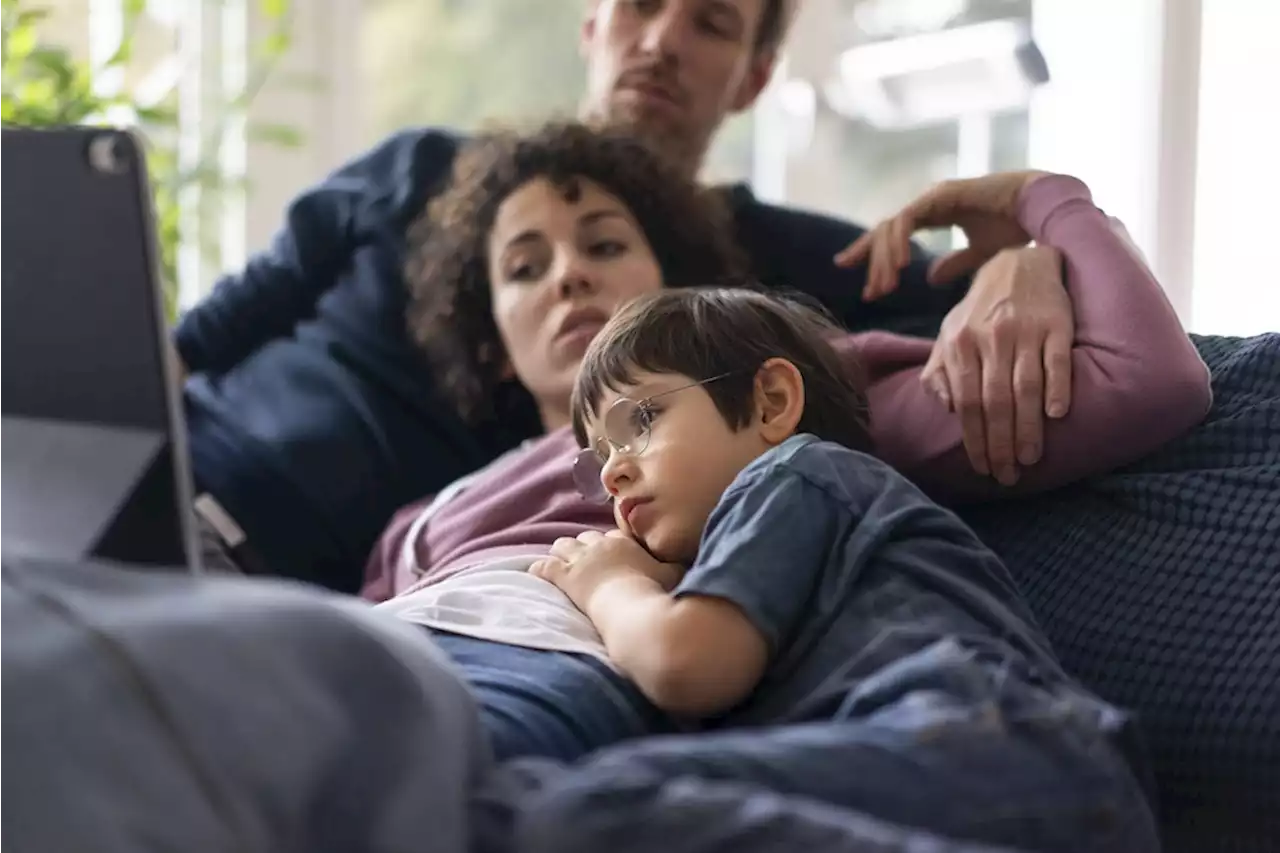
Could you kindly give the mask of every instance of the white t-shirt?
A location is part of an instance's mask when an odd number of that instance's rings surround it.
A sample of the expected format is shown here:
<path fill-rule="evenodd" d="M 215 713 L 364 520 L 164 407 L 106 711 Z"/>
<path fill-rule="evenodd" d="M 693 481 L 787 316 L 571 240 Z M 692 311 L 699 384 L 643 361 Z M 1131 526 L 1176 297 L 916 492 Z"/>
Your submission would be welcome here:
<path fill-rule="evenodd" d="M 383 602 L 377 607 L 409 622 L 460 635 L 530 648 L 588 654 L 610 664 L 603 642 L 591 621 L 555 585 L 528 574 L 529 566 L 546 553 L 506 555 L 469 566 L 441 580 Z M 485 469 L 458 479 L 443 489 L 412 523 L 399 558 L 411 569 L 417 568 L 414 544 L 438 509 L 466 490 Z M 529 441 L 491 462 L 490 466 L 527 447 Z"/>
<path fill-rule="evenodd" d="M 600 637 L 591 621 L 553 584 L 528 574 L 529 565 L 546 554 L 532 554 L 500 557 L 468 567 L 440 581 L 391 599 L 376 606 L 407 621 L 443 631 L 516 646 L 591 655 L 611 665 Z"/>

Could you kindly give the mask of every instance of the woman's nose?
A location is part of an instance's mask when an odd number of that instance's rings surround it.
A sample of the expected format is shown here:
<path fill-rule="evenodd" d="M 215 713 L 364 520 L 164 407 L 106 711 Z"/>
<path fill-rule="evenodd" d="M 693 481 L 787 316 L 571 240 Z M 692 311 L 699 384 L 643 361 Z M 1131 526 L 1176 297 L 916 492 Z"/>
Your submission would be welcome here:
<path fill-rule="evenodd" d="M 561 298 L 568 299 L 580 295 L 589 294 L 594 291 L 594 286 L 589 276 L 576 267 L 571 266 L 565 270 L 564 274 L 559 278 L 558 287 Z"/>

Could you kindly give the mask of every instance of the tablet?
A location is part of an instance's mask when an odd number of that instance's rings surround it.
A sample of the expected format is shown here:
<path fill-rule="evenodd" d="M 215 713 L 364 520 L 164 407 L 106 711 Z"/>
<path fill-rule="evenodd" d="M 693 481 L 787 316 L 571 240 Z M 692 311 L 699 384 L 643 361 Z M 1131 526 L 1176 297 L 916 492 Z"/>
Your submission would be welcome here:
<path fill-rule="evenodd" d="M 169 349 L 144 153 L 139 139 L 124 131 L 75 127 L 49 130 L 4 128 L 0 151 L 6 176 L 2 186 L 0 266 L 0 371 L 2 515 L 3 554 L 73 559 L 91 557 L 139 565 L 198 568 L 190 470 L 176 369 Z"/>

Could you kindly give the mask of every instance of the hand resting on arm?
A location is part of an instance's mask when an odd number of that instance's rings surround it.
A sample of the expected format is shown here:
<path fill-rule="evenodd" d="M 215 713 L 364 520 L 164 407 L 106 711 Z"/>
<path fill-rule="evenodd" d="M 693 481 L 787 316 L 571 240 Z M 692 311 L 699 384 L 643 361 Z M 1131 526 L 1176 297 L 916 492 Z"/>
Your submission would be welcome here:
<path fill-rule="evenodd" d="M 921 377 L 932 348 L 931 341 L 873 332 L 847 336 L 837 345 L 871 372 L 868 394 L 877 453 L 936 497 L 945 500 L 974 500 L 1050 489 L 1133 462 L 1194 426 L 1207 413 L 1211 400 L 1208 372 L 1161 288 L 1119 225 L 1093 205 L 1088 189 L 1073 177 L 1049 176 L 1029 184 L 1020 200 L 1019 219 L 1032 238 L 1062 254 L 1076 332 L 1071 350 L 1072 402 L 1066 417 L 1046 421 L 1041 460 L 1022 469 L 1014 486 L 1004 486 L 974 470 L 963 446 L 961 419 L 921 385 Z"/>
<path fill-rule="evenodd" d="M 698 719 L 716 715 L 736 705 L 753 690 L 763 673 L 769 655 L 765 638 L 736 604 L 722 598 L 694 595 L 673 598 L 670 591 L 679 584 L 682 568 L 658 562 L 624 532 L 614 530 L 607 534 L 592 531 L 554 543 L 551 557 L 535 562 L 530 572 L 555 584 L 590 618 L 604 642 L 610 658 L 656 706 L 675 716 Z"/>

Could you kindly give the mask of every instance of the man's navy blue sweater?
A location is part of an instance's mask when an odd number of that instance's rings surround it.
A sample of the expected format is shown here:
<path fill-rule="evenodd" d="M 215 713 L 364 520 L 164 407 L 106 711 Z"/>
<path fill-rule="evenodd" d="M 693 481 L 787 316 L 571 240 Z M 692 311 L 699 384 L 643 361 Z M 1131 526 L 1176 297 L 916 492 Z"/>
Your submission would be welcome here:
<path fill-rule="evenodd" d="M 241 273 L 225 277 L 204 301 L 183 315 L 176 330 L 176 345 L 190 373 L 184 394 L 197 487 L 212 494 L 233 516 L 272 571 L 351 592 L 358 587 L 366 557 L 394 510 L 473 470 L 541 429 L 532 402 L 520 388 L 506 389 L 501 418 L 480 428 L 464 424 L 437 393 L 423 357 L 410 343 L 406 331 L 407 292 L 402 276 L 407 226 L 446 183 L 462 136 L 439 130 L 412 130 L 396 134 L 297 198 L 271 247 L 253 258 Z M 836 269 L 831 257 L 864 232 L 862 228 L 830 218 L 763 204 L 742 186 L 728 189 L 739 239 L 762 283 L 813 294 L 852 329 L 875 328 L 932 336 L 963 287 L 938 290 L 925 285 L 926 258 L 922 253 L 904 273 L 899 292 L 872 305 L 860 302 L 866 271 Z"/>

